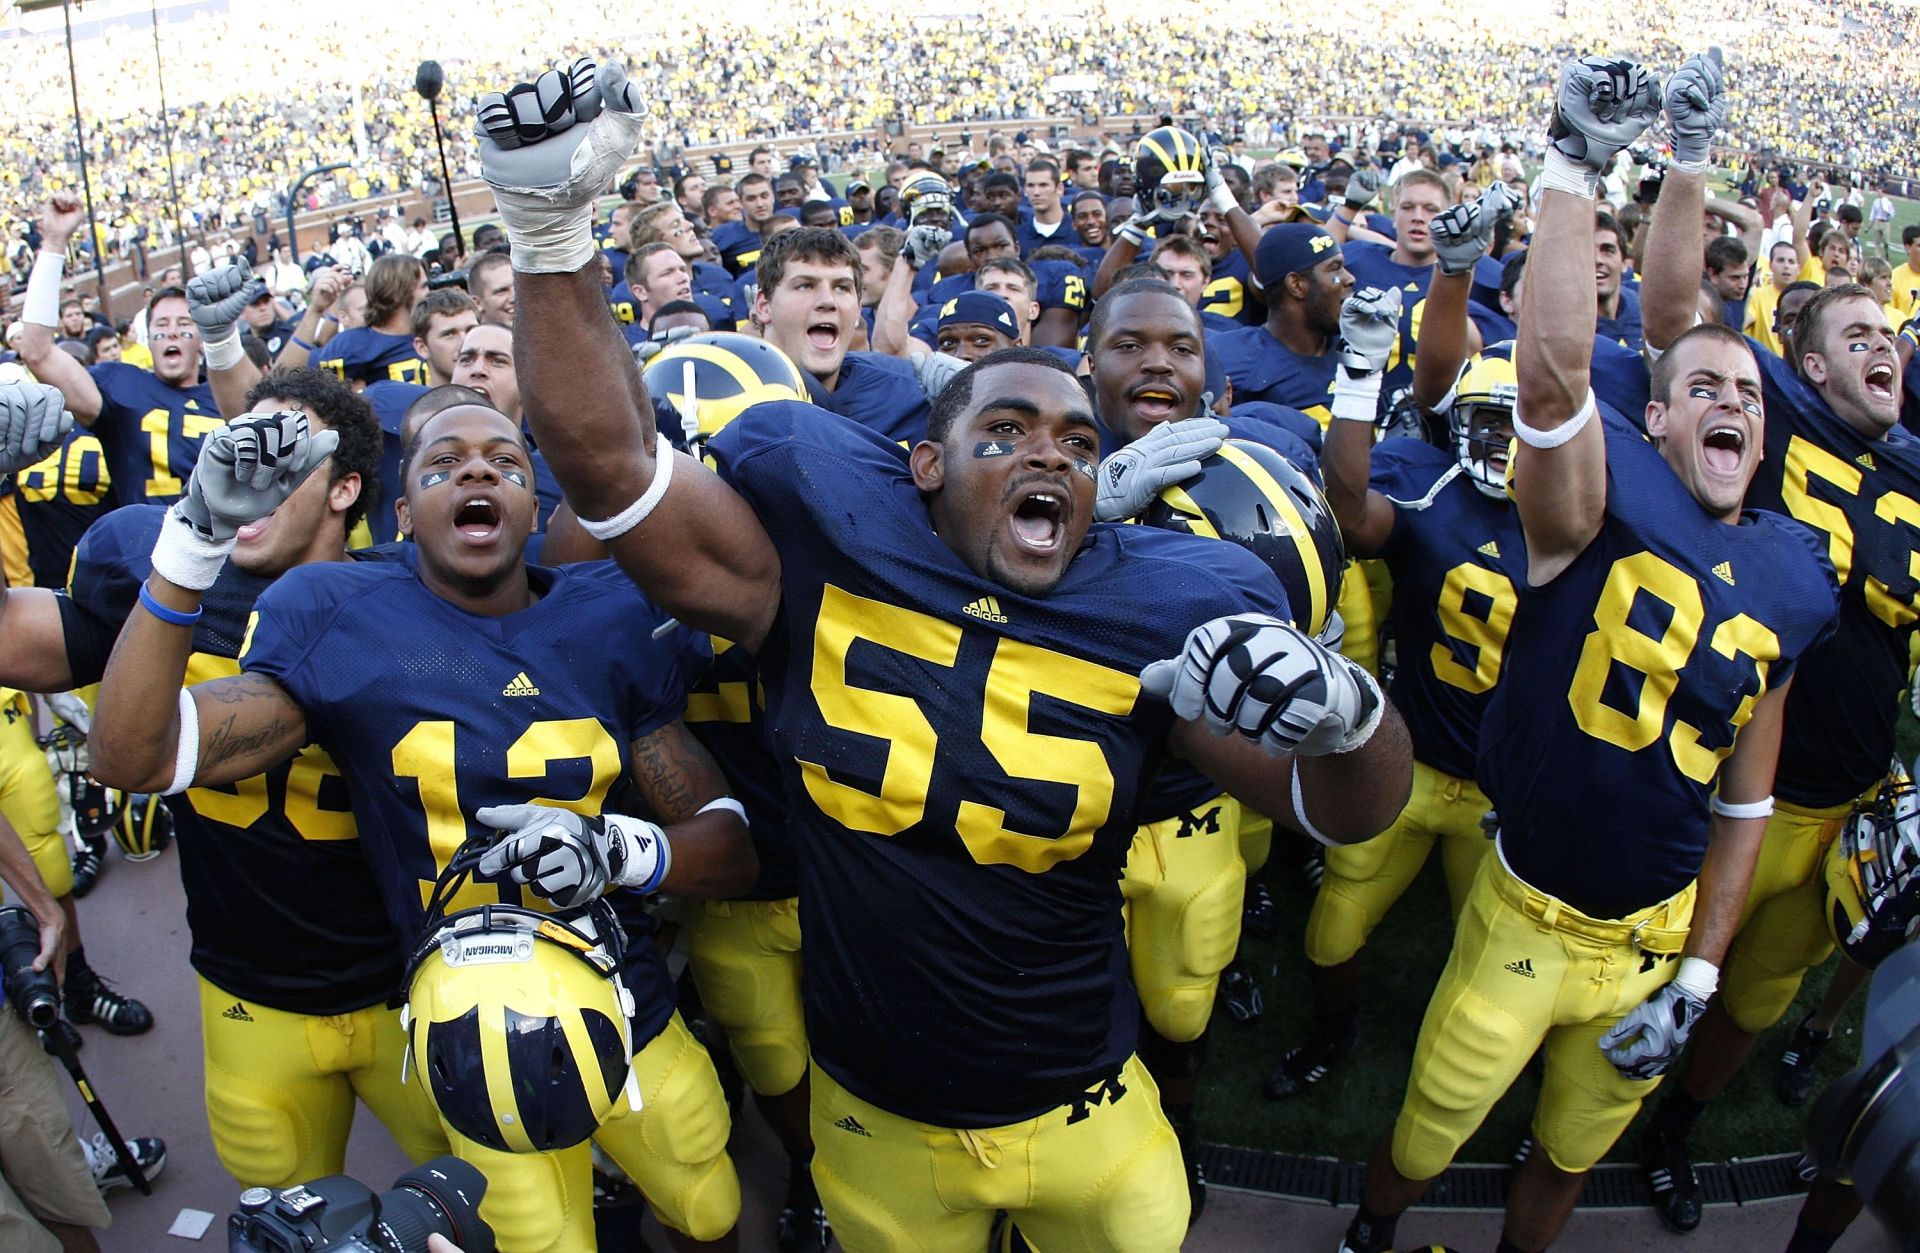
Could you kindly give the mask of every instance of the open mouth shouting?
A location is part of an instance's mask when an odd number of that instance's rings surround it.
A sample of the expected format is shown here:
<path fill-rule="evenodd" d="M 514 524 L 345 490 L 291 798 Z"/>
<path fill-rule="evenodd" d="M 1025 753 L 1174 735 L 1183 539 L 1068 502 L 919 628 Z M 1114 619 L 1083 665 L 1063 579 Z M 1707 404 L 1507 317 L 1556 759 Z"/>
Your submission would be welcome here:
<path fill-rule="evenodd" d="M 1719 420 L 1705 426 L 1701 432 L 1702 460 L 1707 469 L 1715 474 L 1732 478 L 1739 474 L 1748 442 L 1748 434 L 1743 426 L 1733 420 Z"/>
<path fill-rule="evenodd" d="M 815 351 L 823 353 L 831 352 L 839 343 L 841 338 L 841 328 L 836 322 L 824 320 L 809 323 L 806 329 L 808 343 Z"/>
<path fill-rule="evenodd" d="M 1008 525 L 1015 549 L 1024 555 L 1046 558 L 1058 555 L 1064 544 L 1071 497 L 1065 487 L 1049 480 L 1031 483 L 1016 492 Z"/>
<path fill-rule="evenodd" d="M 1897 399 L 1896 382 L 1897 376 L 1893 364 L 1886 361 L 1878 361 L 1869 367 L 1864 373 L 1864 383 L 1867 394 L 1873 400 L 1887 404 L 1893 403 Z"/>
<path fill-rule="evenodd" d="M 454 530 L 463 542 L 475 546 L 487 545 L 499 538 L 502 528 L 502 515 L 497 502 L 483 496 L 471 496 L 463 501 L 455 511 L 453 517 Z"/>
<path fill-rule="evenodd" d="M 1150 424 L 1172 420 L 1183 415 L 1186 398 L 1178 388 L 1168 383 L 1155 381 L 1138 385 L 1129 392 L 1128 398 L 1136 414 L 1144 422 Z"/>

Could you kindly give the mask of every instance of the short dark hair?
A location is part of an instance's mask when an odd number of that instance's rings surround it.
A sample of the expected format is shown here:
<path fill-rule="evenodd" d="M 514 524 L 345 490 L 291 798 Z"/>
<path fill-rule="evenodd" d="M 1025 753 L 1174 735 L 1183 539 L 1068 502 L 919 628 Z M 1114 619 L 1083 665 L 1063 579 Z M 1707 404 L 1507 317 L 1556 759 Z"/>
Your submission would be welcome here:
<path fill-rule="evenodd" d="M 765 184 L 770 186 L 772 180 L 766 175 L 756 172 L 749 172 L 735 182 L 734 187 L 735 192 L 743 196 L 749 187 Z"/>
<path fill-rule="evenodd" d="M 785 231 L 766 242 L 756 265 L 756 282 L 760 291 L 771 296 L 784 277 L 786 266 L 793 261 L 803 261 L 827 265 L 845 265 L 851 270 L 856 292 L 862 288 L 862 263 L 852 242 L 835 227 L 802 227 Z"/>
<path fill-rule="evenodd" d="M 1502 263 L 1499 290 L 1502 294 L 1512 296 L 1524 274 L 1528 256 L 1528 249 L 1522 249 L 1506 256 Z"/>
<path fill-rule="evenodd" d="M 452 407 L 472 405 L 498 410 L 486 394 L 465 385 L 447 384 L 431 389 L 415 399 L 404 412 L 401 423 L 402 446 L 400 469 L 403 476 L 419 448 L 421 431 L 432 416 Z"/>
<path fill-rule="evenodd" d="M 969 237 L 976 230 L 998 224 L 1006 228 L 1010 236 L 1017 238 L 1017 231 L 1012 220 L 1001 214 L 990 212 L 983 212 L 972 216 L 968 221 L 967 232 Z"/>
<path fill-rule="evenodd" d="M 1877 309 L 1881 307 L 1868 288 L 1861 284 L 1851 282 L 1819 288 L 1797 316 L 1790 346 L 1792 353 L 1791 363 L 1797 372 L 1803 372 L 1803 358 L 1817 338 L 1834 305 L 1849 299 L 1859 298 L 1867 300 Z"/>
<path fill-rule="evenodd" d="M 707 187 L 703 193 L 701 206 L 703 214 L 711 212 L 718 199 L 727 194 L 738 194 L 724 184 L 716 184 Z"/>
<path fill-rule="evenodd" d="M 1058 262 L 1072 266 L 1077 270 L 1083 271 L 1090 267 L 1085 255 L 1064 244 L 1047 244 L 1034 248 L 1024 259 L 1032 264 L 1045 261 Z M 984 270 L 996 263 L 988 262 L 980 268 Z M 1000 261 L 1012 260 L 1001 257 Z"/>
<path fill-rule="evenodd" d="M 467 292 L 457 287 L 432 290 L 415 306 L 412 315 L 412 331 L 416 338 L 425 339 L 430 331 L 432 319 L 436 316 L 447 316 L 469 311 L 477 312 L 477 304 Z M 501 254 L 487 254 L 497 256 Z"/>
<path fill-rule="evenodd" d="M 968 366 L 953 377 L 936 399 L 927 427 L 927 438 L 936 443 L 944 443 L 958 418 L 972 402 L 973 382 L 979 372 L 993 366 L 1016 364 L 1034 365 L 1053 369 L 1073 379 L 1074 371 L 1060 357 L 1045 349 L 1022 346 L 1016 346 L 999 350 Z"/>
<path fill-rule="evenodd" d="M 1771 261 L 1773 254 L 1783 247 L 1797 255 L 1796 247 L 1793 241 L 1788 239 L 1781 239 L 1774 242 L 1768 250 L 1769 261 Z"/>
<path fill-rule="evenodd" d="M 1749 262 L 1749 254 L 1745 244 L 1740 238 L 1729 236 L 1719 236 L 1708 243 L 1705 250 L 1705 262 L 1708 268 L 1718 273 L 1723 273 L 1745 267 Z"/>
<path fill-rule="evenodd" d="M 1111 319 L 1113 308 L 1125 297 L 1138 294 L 1166 295 L 1181 305 L 1193 319 L 1197 334 L 1204 335 L 1204 325 L 1197 311 L 1188 302 L 1185 296 L 1169 282 L 1156 274 L 1151 276 L 1125 278 L 1113 286 L 1095 303 L 1086 338 L 1086 349 L 1089 354 L 1095 353 Z"/>
<path fill-rule="evenodd" d="M 1839 207 L 1837 216 L 1841 223 L 1864 223 L 1864 216 L 1859 206 L 1851 204 L 1844 204 Z"/>
<path fill-rule="evenodd" d="M 1620 220 L 1603 209 L 1595 211 L 1595 232 L 1610 232 L 1615 236 L 1617 245 L 1624 255 L 1629 243 L 1629 237 Z"/>
<path fill-rule="evenodd" d="M 263 376 L 248 390 L 245 401 L 249 411 L 260 408 L 265 400 L 301 405 L 322 420 L 340 439 L 333 456 L 330 485 L 353 473 L 360 475 L 361 494 L 343 515 L 348 533 L 365 517 L 379 483 L 378 476 L 383 447 L 382 430 L 369 405 L 333 374 L 313 367 L 277 369 Z"/>
<path fill-rule="evenodd" d="M 1060 181 L 1060 167 L 1052 158 L 1044 156 L 1037 156 L 1026 166 L 1026 172 L 1030 174 L 1036 171 L 1050 173 L 1056 183 Z"/>
<path fill-rule="evenodd" d="M 1014 174 L 1001 170 L 996 170 L 980 178 L 979 186 L 983 190 L 996 187 L 1008 189 L 1019 195 L 1023 189 L 1020 181 Z"/>
<path fill-rule="evenodd" d="M 651 313 L 650 322 L 666 316 L 693 313 L 707 319 L 711 326 L 711 318 L 702 306 L 691 300 L 674 300 L 665 303 Z"/>
<path fill-rule="evenodd" d="M 1673 383 L 1678 372 L 1679 350 L 1682 346 L 1693 341 L 1710 339 L 1734 345 L 1751 354 L 1751 346 L 1739 331 L 1723 325 L 1702 323 L 1690 328 L 1675 338 L 1652 365 L 1649 394 L 1652 399 L 1663 404 L 1670 403 Z"/>
<path fill-rule="evenodd" d="M 146 310 L 147 318 L 151 320 L 155 307 L 163 300 L 174 299 L 187 300 L 185 288 L 178 285 L 165 285 L 153 291 L 147 300 Z"/>
<path fill-rule="evenodd" d="M 1901 240 L 1903 246 L 1910 246 L 1920 242 L 1920 224 L 1911 224 L 1901 229 Z"/>

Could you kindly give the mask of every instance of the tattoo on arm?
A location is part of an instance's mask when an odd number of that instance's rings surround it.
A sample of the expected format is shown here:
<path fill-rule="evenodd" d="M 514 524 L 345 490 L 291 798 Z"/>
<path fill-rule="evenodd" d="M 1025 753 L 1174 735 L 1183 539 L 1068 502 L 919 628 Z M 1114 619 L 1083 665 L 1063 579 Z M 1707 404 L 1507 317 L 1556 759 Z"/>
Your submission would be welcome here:
<path fill-rule="evenodd" d="M 202 710 L 202 747 L 200 761 L 202 771 L 239 759 L 250 760 L 283 746 L 289 754 L 298 744 L 288 745 L 288 738 L 304 734 L 304 714 L 277 681 L 266 675 L 247 674 L 196 685 L 192 690 Z"/>
<path fill-rule="evenodd" d="M 663 826 L 689 820 L 703 804 L 728 792 L 723 774 L 708 752 L 693 738 L 682 723 L 674 721 L 632 744 L 633 778 Z"/>

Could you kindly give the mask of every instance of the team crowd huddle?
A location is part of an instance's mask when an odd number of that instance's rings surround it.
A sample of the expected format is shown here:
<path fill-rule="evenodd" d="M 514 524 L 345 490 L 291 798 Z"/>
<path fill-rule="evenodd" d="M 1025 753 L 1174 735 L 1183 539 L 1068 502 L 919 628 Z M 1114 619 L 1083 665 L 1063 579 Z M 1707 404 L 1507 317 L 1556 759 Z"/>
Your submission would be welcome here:
<path fill-rule="evenodd" d="M 1601 55 L 1489 78 L 1468 61 L 1446 130 L 1383 121 L 1379 98 L 1329 82 L 1334 127 L 1273 117 L 1251 68 L 1169 60 L 1155 24 L 1048 35 L 1006 59 L 985 26 L 922 44 L 894 31 L 878 73 L 953 78 L 965 116 L 1042 112 L 1027 66 L 1102 55 L 1103 108 L 1170 110 L 1130 135 L 1081 141 L 983 123 L 977 152 L 915 139 L 698 161 L 677 150 L 706 140 L 885 123 L 827 86 L 862 30 L 823 24 L 804 70 L 731 28 L 671 30 L 699 55 L 468 66 L 458 149 L 496 211 L 464 234 L 393 221 L 300 267 L 266 247 L 164 273 L 123 328 L 75 292 L 87 216 L 73 191 L 40 186 L 0 383 L 0 872 L 61 979 L 59 1038 L 150 1030 L 137 970 L 93 969 L 81 906 L 111 841 L 138 860 L 173 842 L 185 888 L 212 1144 L 240 1187 L 284 1190 L 342 1172 L 357 1103 L 418 1163 L 458 1157 L 485 1183 L 466 1250 L 592 1250 L 615 1208 L 644 1205 L 674 1248 L 1171 1250 L 1201 1229 L 1207 1037 L 1279 996 L 1312 1004 L 1311 1029 L 1272 1060 L 1260 1094 L 1289 1102 L 1355 1061 L 1364 948 L 1437 850 L 1454 923 L 1396 1111 L 1356 1111 L 1380 1132 L 1339 1253 L 1387 1253 L 1421 1224 L 1415 1206 L 1537 1057 L 1540 1092 L 1495 1253 L 1545 1250 L 1629 1126 L 1654 1208 L 1679 1233 L 1704 1221 L 1689 1135 L 1744 1066 L 1768 1067 L 1780 1103 L 1805 1105 L 1849 1001 L 1920 920 L 1920 796 L 1894 750 L 1920 599 L 1920 224 L 1898 228 L 1892 169 L 1920 166 L 1896 109 L 1815 85 L 1793 129 L 1752 100 L 1803 47 L 1777 3 L 1744 65 L 1655 38 L 1644 63 Z M 0 1245 L 88 1248 L 108 1190 L 165 1165 L 161 1139 L 78 1142 L 28 1026 L 0 1007 L 0 1106 L 29 1105 L 37 1134 L 3 1155 Z M 772 1230 L 745 1225 L 729 1136 L 747 1101 L 771 1130 L 787 1167 Z M 1863 1206 L 1849 1178 L 1811 1168 L 1809 1197 L 1776 1248 L 1831 1250 Z M 1242 933 L 1301 938 L 1310 975 L 1285 987 L 1240 956 Z M 285 171 L 206 173 L 206 203 L 237 220 Z M 1833 983 L 1778 1057 L 1754 1049 L 1838 949 Z M 1261 877 L 1269 858 L 1315 868 L 1311 911 L 1286 917 Z M 388 130 L 389 186 L 418 186 L 419 133 Z M 1296 31 L 1273 54 L 1339 59 L 1340 44 Z M 1816 115 L 1853 149 L 1800 148 Z M 205 105 L 245 129 L 248 101 Z"/>

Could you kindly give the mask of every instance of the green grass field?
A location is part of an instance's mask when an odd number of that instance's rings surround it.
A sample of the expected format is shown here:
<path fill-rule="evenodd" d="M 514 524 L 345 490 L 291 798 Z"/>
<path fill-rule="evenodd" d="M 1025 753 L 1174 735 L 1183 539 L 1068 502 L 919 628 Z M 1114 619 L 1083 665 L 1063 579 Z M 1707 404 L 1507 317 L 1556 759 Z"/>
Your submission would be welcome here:
<path fill-rule="evenodd" d="M 1221 1011 L 1215 1016 L 1199 1114 L 1203 1139 L 1226 1144 L 1363 1161 L 1374 1139 L 1389 1126 L 1399 1108 L 1422 1015 L 1451 943 L 1445 883 L 1436 857 L 1376 932 L 1362 958 L 1366 990 L 1361 1011 L 1361 1039 L 1352 1056 L 1306 1095 L 1287 1102 L 1269 1102 L 1260 1093 L 1267 1074 L 1283 1052 L 1304 1037 L 1312 1014 L 1300 937 L 1312 893 L 1294 865 L 1290 846 L 1280 841 L 1264 874 L 1288 923 L 1274 941 L 1247 939 L 1243 950 L 1258 972 L 1267 1007 L 1259 1022 L 1243 1026 Z M 1793 1010 L 1761 1039 L 1748 1066 L 1702 1120 L 1691 1139 L 1699 1160 L 1723 1160 L 1798 1150 L 1806 1111 L 1785 1109 L 1772 1094 L 1775 1063 L 1794 1027 L 1825 991 L 1836 958 L 1810 975 Z M 1537 1065 L 1523 1074 L 1459 1157 L 1462 1162 L 1505 1162 L 1526 1132 L 1538 1088 Z M 1835 1043 L 1821 1060 L 1827 1081 L 1857 1064 L 1861 996 L 1844 1016 Z M 1920 747 L 1920 726 L 1903 713 L 1899 741 L 1903 761 Z M 1630 1129 L 1608 1160 L 1632 1161 L 1635 1135 Z"/>

